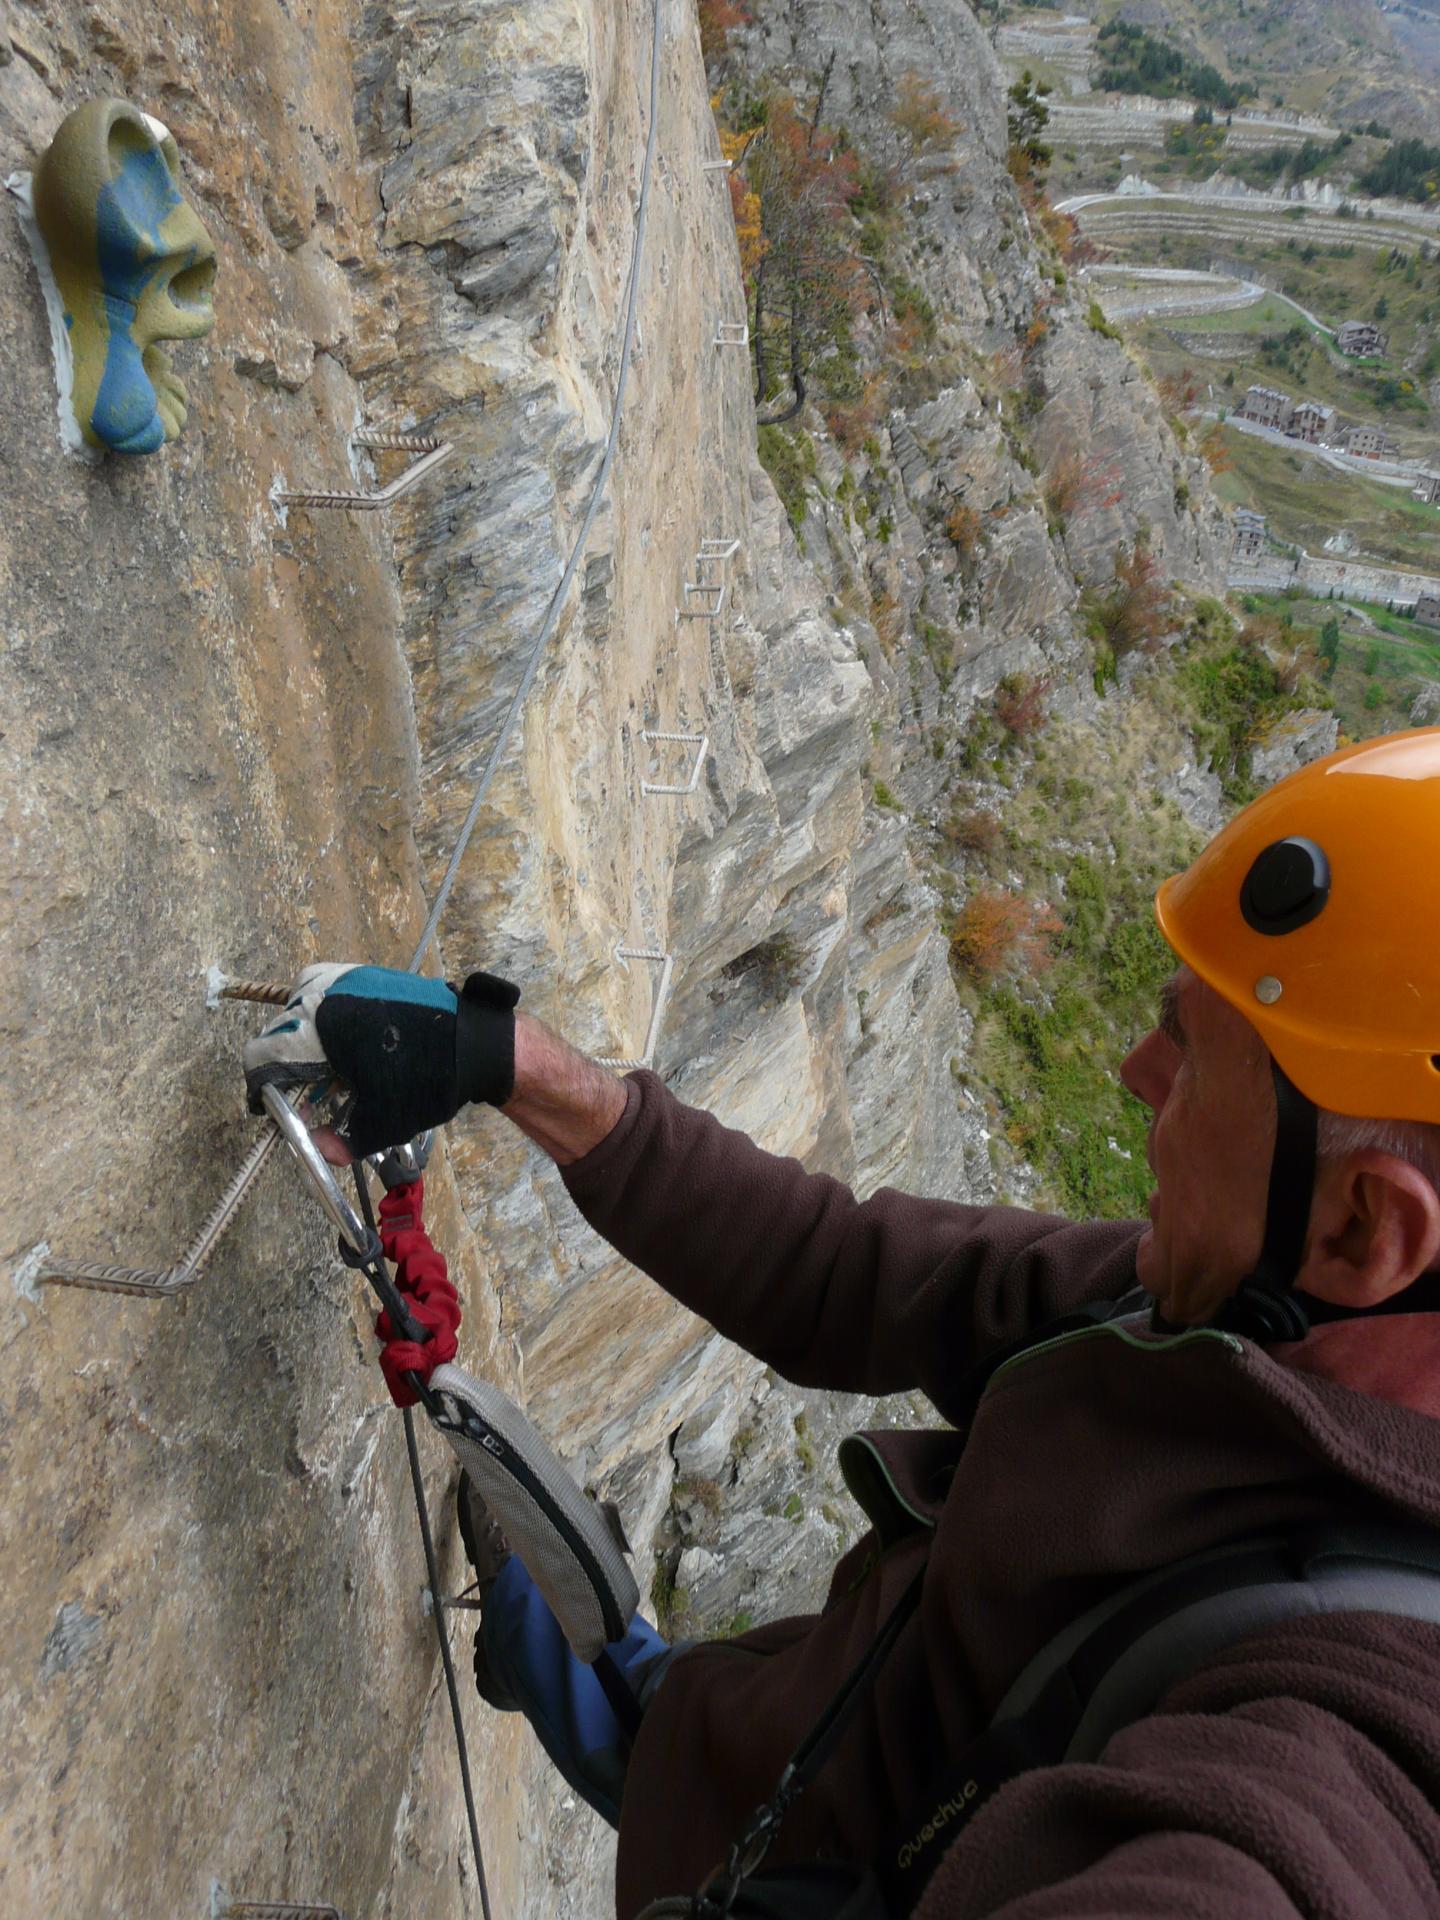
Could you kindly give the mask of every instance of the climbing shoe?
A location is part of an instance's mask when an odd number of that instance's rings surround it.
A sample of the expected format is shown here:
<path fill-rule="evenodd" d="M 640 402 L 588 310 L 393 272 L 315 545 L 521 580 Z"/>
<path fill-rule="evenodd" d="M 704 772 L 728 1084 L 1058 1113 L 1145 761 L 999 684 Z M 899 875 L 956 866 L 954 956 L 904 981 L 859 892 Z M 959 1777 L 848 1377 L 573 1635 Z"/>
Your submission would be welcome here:
<path fill-rule="evenodd" d="M 622 1638 L 638 1605 L 638 1591 L 614 1527 L 520 1410 L 497 1387 L 451 1364 L 437 1366 L 430 1379 L 429 1420 L 448 1440 L 475 1491 L 469 1503 L 494 1519 L 540 1592 L 577 1659 L 589 1665 L 607 1645 Z M 494 1560 L 494 1548 L 482 1551 L 480 1525 L 473 1524 L 471 1556 L 480 1578 Z"/>
<path fill-rule="evenodd" d="M 477 1490 L 468 1472 L 462 1472 L 457 1495 L 457 1516 L 463 1545 L 474 1574 L 475 1600 L 482 1609 L 511 1550 L 503 1531 Z"/>
<path fill-rule="evenodd" d="M 481 1698 L 498 1711 L 514 1711 L 518 1704 L 500 1685 L 490 1670 L 484 1647 L 483 1608 L 511 1551 L 503 1532 L 467 1472 L 462 1472 L 457 1494 L 457 1519 L 466 1556 L 474 1573 L 472 1602 L 482 1615 L 475 1635 L 473 1660 L 476 1688 Z"/>

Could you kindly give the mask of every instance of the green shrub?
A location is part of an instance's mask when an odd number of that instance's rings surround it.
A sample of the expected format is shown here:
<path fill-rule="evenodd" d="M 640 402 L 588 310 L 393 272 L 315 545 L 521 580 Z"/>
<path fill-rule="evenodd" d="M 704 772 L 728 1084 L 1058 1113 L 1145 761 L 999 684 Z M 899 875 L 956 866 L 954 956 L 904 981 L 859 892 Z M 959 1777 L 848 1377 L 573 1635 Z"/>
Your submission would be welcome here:
<path fill-rule="evenodd" d="M 812 441 L 802 429 L 782 426 L 763 425 L 758 428 L 757 447 L 759 459 L 774 484 L 792 529 L 799 534 L 806 515 L 808 482 L 816 473 L 816 456 Z"/>

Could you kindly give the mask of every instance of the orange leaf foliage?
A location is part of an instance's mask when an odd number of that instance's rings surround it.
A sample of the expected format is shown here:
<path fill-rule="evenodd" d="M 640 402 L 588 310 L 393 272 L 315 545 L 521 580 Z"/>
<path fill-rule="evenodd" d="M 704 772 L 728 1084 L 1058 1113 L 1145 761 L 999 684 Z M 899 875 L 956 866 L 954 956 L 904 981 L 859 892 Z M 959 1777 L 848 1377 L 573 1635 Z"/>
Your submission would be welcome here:
<path fill-rule="evenodd" d="M 1051 942 L 1062 926 L 1052 908 L 1006 891 L 982 890 L 972 894 L 953 922 L 949 944 L 952 963 L 978 985 L 988 985 L 1006 973 L 1023 967 L 1033 974 L 1045 972 L 1053 961 Z"/>
<path fill-rule="evenodd" d="M 962 130 L 960 123 L 945 109 L 940 95 L 917 71 L 909 70 L 901 77 L 890 113 L 891 122 L 905 137 L 915 155 L 932 152 L 951 144 Z"/>
<path fill-rule="evenodd" d="M 1208 432 L 1201 443 L 1201 452 L 1211 473 L 1216 474 L 1232 470 L 1235 462 L 1221 430 L 1218 425 Z"/>
<path fill-rule="evenodd" d="M 750 16 L 745 6 L 736 0 L 697 0 L 702 56 L 707 65 L 722 56 L 727 49 L 729 35 L 735 28 L 749 23 Z"/>
<path fill-rule="evenodd" d="M 1045 495 L 1052 512 L 1062 516 L 1109 507 L 1123 499 L 1123 473 L 1118 463 L 1104 461 L 1094 454 L 1082 454 L 1072 447 L 1056 456 L 1046 477 Z"/>
<path fill-rule="evenodd" d="M 947 535 L 965 558 L 972 558 L 982 537 L 983 525 L 979 512 L 963 502 L 957 502 L 946 519 L 945 528 Z"/>

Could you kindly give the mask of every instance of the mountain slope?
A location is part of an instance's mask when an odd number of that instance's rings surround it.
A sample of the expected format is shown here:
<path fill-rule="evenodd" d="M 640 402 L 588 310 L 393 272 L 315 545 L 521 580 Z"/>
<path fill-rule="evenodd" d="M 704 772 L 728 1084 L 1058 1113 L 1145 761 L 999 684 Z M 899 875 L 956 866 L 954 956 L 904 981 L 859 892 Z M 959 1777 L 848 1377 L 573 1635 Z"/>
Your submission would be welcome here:
<path fill-rule="evenodd" d="M 1428 5 L 1409 4 L 1402 9 L 1383 8 L 1376 0 L 1120 0 L 1103 15 L 1131 21 L 1173 41 L 1254 90 L 1259 98 L 1311 111 L 1324 109 L 1328 117 L 1351 125 L 1375 118 L 1398 134 L 1432 135 L 1440 115 L 1440 13 Z"/>

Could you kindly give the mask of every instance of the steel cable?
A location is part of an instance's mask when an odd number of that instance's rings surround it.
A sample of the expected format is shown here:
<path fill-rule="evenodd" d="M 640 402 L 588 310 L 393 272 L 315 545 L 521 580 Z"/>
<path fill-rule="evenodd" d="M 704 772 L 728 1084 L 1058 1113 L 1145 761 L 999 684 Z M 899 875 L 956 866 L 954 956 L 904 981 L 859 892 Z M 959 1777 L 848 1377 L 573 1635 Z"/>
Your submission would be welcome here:
<path fill-rule="evenodd" d="M 567 561 L 482 774 L 410 964 L 410 972 L 419 970 L 432 942 L 482 806 L 536 676 L 541 656 L 558 620 L 601 503 L 614 462 L 633 343 L 658 119 L 662 0 L 655 0 L 653 12 L 649 115 L 628 287 L 624 331 L 610 427 L 603 457 L 585 515 Z"/>
<path fill-rule="evenodd" d="M 484 768 L 408 969 L 418 972 L 431 945 L 483 803 L 535 679 L 543 651 L 556 626 L 597 515 L 614 464 L 634 338 L 653 162 L 658 130 L 662 0 L 655 0 L 653 9 L 648 124 L 629 275 L 623 337 L 609 432 L 587 510 L 510 704 Z M 449 1641 L 438 1565 L 420 1468 L 412 1408 L 403 1411 L 407 1452 L 453 1726 L 484 1920 L 492 1920 L 461 1709 Z M 373 1227 L 369 1196 L 357 1163 L 356 1174 L 368 1223 Z"/>

